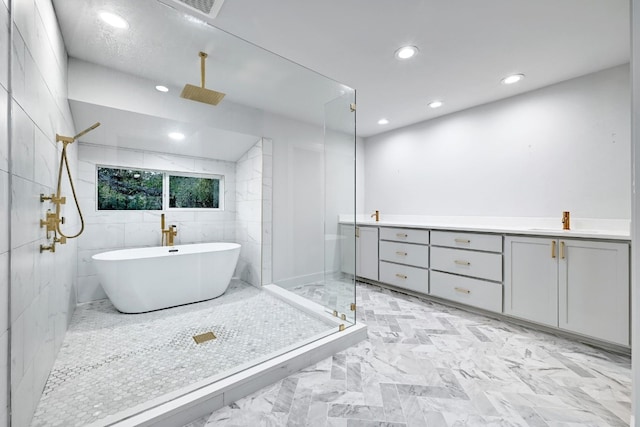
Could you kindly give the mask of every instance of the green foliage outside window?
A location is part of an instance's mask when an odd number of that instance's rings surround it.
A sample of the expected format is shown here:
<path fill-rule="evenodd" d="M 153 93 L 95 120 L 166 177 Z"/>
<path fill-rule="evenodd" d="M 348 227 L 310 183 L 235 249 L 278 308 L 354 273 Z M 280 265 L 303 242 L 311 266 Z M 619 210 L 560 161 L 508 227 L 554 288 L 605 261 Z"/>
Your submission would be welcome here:
<path fill-rule="evenodd" d="M 220 183 L 219 179 L 179 176 L 170 175 L 169 180 L 169 207 L 174 208 L 219 208 L 219 187 Z"/>
<path fill-rule="evenodd" d="M 160 210 L 168 208 L 187 208 L 220 209 L 220 179 L 216 178 L 173 175 L 165 172 L 104 167 L 98 167 L 98 210 Z M 168 176 L 168 200 L 163 202 L 163 185 L 166 176 Z"/>
<path fill-rule="evenodd" d="M 162 210 L 162 196 L 163 174 L 160 172 L 125 169 L 106 168 L 98 167 L 98 210 Z"/>

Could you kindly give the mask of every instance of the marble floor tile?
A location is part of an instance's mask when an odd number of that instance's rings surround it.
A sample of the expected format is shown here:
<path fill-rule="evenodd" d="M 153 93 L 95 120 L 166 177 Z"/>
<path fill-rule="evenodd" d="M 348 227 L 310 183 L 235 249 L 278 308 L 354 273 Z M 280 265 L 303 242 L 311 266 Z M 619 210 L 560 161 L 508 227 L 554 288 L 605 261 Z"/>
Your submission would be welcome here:
<path fill-rule="evenodd" d="M 118 312 L 107 299 L 79 306 L 75 311 L 62 346 L 47 382 L 32 422 L 32 426 L 83 426 L 169 393 L 214 376 L 232 373 L 240 366 L 279 354 L 284 349 L 335 330 L 334 325 L 304 312 L 267 292 L 234 279 L 224 295 L 211 300 L 140 314 L 123 314 Z M 276 425 L 287 419 L 296 407 L 296 417 L 302 418 L 305 411 L 296 406 L 295 394 L 298 378 L 292 377 L 285 380 L 276 390 L 278 396 L 265 405 L 256 407 L 269 409 L 269 419 Z M 197 345 L 192 336 L 213 330 L 216 339 Z"/>
<path fill-rule="evenodd" d="M 630 357 L 613 353 L 569 339 L 366 284 L 357 284 L 357 320 L 368 324 L 368 339 L 357 345 L 215 412 L 208 417 L 206 425 L 220 427 L 240 425 L 253 426 L 413 426 L 417 427 L 490 426 L 552 427 L 595 426 L 628 426 L 631 412 L 631 364 Z M 281 391 L 287 396 L 294 382 L 297 386 L 288 413 L 277 419 L 272 416 Z M 320 302 L 326 290 L 315 284 L 308 289 L 301 285 L 296 292 L 315 296 Z"/>

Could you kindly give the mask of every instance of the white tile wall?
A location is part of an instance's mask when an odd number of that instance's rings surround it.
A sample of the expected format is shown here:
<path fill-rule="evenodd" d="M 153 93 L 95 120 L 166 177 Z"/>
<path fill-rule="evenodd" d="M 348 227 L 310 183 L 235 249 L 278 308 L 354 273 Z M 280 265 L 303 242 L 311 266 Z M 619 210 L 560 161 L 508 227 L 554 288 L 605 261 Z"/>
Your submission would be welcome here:
<path fill-rule="evenodd" d="M 9 399 L 7 391 L 10 365 L 9 364 L 8 320 L 6 314 L 9 308 L 9 288 L 10 284 L 9 255 L 10 212 L 9 201 L 9 137 L 8 133 L 9 113 L 7 107 L 9 86 L 8 81 L 9 70 L 8 66 L 11 47 L 9 41 L 9 23 L 8 0 L 4 0 L 0 5 L 0 228 L 0 268 L 0 425 L 9 425 L 8 412 Z"/>
<path fill-rule="evenodd" d="M 9 173 L 0 170 L 0 224 L 6 228 L 2 229 L 0 240 L 0 254 L 9 251 L 8 227 L 10 214 L 9 209 Z M 0 280 L 2 280 L 2 276 L 0 276 Z"/>
<path fill-rule="evenodd" d="M 0 170 L 9 172 L 8 165 L 9 138 L 7 125 L 8 121 L 7 100 L 8 94 L 6 90 L 2 87 L 0 87 L 0 116 L 3 120 L 0 120 Z"/>
<path fill-rule="evenodd" d="M 12 145 L 11 156 L 12 173 L 30 181 L 34 180 L 34 124 L 26 113 L 16 101 L 11 102 L 12 128 L 11 143 Z"/>
<path fill-rule="evenodd" d="M 78 185 L 77 189 L 86 223 L 86 231 L 78 240 L 78 283 L 77 296 L 79 302 L 86 302 L 107 297 L 98 282 L 95 270 L 92 265 L 91 256 L 97 253 L 113 250 L 132 247 L 157 246 L 161 245 L 160 219 L 161 211 L 96 211 L 96 165 L 103 165 L 152 169 L 167 171 L 207 173 L 224 175 L 224 211 L 211 212 L 183 211 L 185 212 L 165 211 L 167 224 L 176 224 L 178 229 L 176 244 L 184 244 L 211 241 L 236 241 L 236 163 L 211 159 L 189 157 L 86 144 L 79 144 Z"/>
<path fill-rule="evenodd" d="M 0 306 L 3 309 L 7 308 L 9 303 L 8 298 L 8 291 L 9 283 L 7 279 L 9 276 L 9 252 L 5 252 L 0 254 Z M 8 328 L 8 320 L 6 315 L 2 315 L 0 318 L 0 334 L 4 333 Z M 0 376 L 3 373 L 4 369 L 0 369 Z M 2 351 L 0 351 L 0 359 L 2 356 Z M 0 426 L 2 423 L 2 418 L 0 418 Z M 0 399 L 1 403 L 6 401 Z M 5 385 L 1 380 L 0 384 Z M 2 390 L 6 387 L 0 387 Z M 0 365 L 3 367 L 7 365 Z M 0 402 L 0 409 L 2 406 Z M 0 398 L 1 396 L 1 390 L 0 391 Z"/>
<path fill-rule="evenodd" d="M 269 284 L 273 282 L 272 273 L 272 201 L 273 193 L 272 189 L 273 173 L 273 142 L 269 139 L 264 138 L 263 142 L 262 196 L 262 284 Z"/>
<path fill-rule="evenodd" d="M 10 46 L 9 43 L 9 14 L 7 5 L 4 3 L 0 5 L 0 34 L 3 34 L 0 38 L 0 57 L 4 61 L 3 64 L 8 64 L 7 60 L 9 53 Z M 6 65 L 2 65 L 0 68 L 0 86 L 6 90 L 8 89 L 8 68 Z M 6 117 L 4 114 L 0 117 Z"/>
<path fill-rule="evenodd" d="M 39 193 L 51 193 L 55 185 L 60 147 L 55 144 L 55 133 L 74 134 L 73 123 L 66 97 L 66 52 L 50 0 L 14 0 L 11 16 L 7 20 L 6 0 L 0 4 L 0 171 L 0 223 L 11 223 L 11 248 L 7 247 L 7 239 L 0 240 L 0 278 L 9 277 L 10 282 L 0 281 L 11 287 L 11 301 L 12 353 L 8 356 L 6 326 L 0 322 L 0 364 L 9 360 L 12 377 L 11 392 L 12 424 L 19 426 L 29 425 L 42 390 L 61 344 L 71 315 L 75 306 L 76 256 L 76 243 L 72 240 L 66 245 L 58 245 L 55 253 L 39 253 L 39 245 L 47 243 L 44 230 L 39 227 L 39 221 L 53 204 L 40 202 Z M 4 424 L 7 398 L 5 387 L 8 372 L 0 370 L 0 425 Z M 10 86 L 12 95 L 10 111 L 6 111 L 7 98 L 8 52 L 10 47 L 12 70 Z M 77 150 L 73 148 L 68 151 L 72 174 L 76 173 Z M 70 206 L 64 208 L 70 228 L 78 222 Z M 0 311 L 7 309 L 7 291 L 0 285 Z M 14 37 L 9 47 L 8 25 L 12 25 Z M 12 128 L 12 136 L 7 140 L 6 125 L 10 121 Z M 12 187 L 8 188 L 8 175 L 3 171 L 12 170 Z M 7 268 L 8 254 L 5 250 L 11 250 L 10 274 Z M 8 194 L 12 194 L 12 206 L 8 206 Z M 66 183 L 63 188 L 67 196 L 69 187 Z M 7 159 L 9 150 L 13 154 Z"/>
<path fill-rule="evenodd" d="M 241 252 L 236 273 L 241 279 L 255 286 L 260 286 L 262 282 L 262 259 L 261 255 L 262 245 L 262 173 L 263 151 L 263 141 L 261 140 L 243 155 L 236 164 L 236 195 L 237 217 L 237 242 L 242 245 Z"/>

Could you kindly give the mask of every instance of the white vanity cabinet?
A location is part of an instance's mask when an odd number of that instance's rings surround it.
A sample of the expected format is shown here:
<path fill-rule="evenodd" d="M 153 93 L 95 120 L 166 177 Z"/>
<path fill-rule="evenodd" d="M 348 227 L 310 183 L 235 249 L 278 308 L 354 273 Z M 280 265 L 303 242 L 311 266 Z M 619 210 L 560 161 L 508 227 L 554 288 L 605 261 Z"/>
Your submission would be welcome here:
<path fill-rule="evenodd" d="M 505 240 L 505 291 L 504 313 L 510 315 L 625 346 L 629 346 L 629 245 L 625 243 L 616 243 L 574 239 L 560 239 L 507 236 Z"/>
<path fill-rule="evenodd" d="M 380 247 L 379 261 L 380 281 L 388 284 L 426 294 L 429 288 L 429 230 L 386 227 L 380 227 Z"/>
<path fill-rule="evenodd" d="M 378 227 L 374 226 L 357 226 L 342 224 L 340 227 L 342 236 L 341 257 L 342 270 L 344 273 L 351 274 L 372 280 L 378 280 Z M 354 235 L 356 235 L 355 246 L 352 239 Z M 355 273 L 354 270 L 354 259 L 355 261 Z"/>
<path fill-rule="evenodd" d="M 502 312 L 502 236 L 490 234 L 453 232 L 447 231 L 432 231 L 431 235 L 430 294 L 442 298 L 495 312 Z"/>
<path fill-rule="evenodd" d="M 378 226 L 358 226 L 356 229 L 356 252 L 357 256 L 356 267 L 356 276 L 378 281 L 379 280 L 378 267 L 379 250 L 378 246 L 379 234 Z"/>

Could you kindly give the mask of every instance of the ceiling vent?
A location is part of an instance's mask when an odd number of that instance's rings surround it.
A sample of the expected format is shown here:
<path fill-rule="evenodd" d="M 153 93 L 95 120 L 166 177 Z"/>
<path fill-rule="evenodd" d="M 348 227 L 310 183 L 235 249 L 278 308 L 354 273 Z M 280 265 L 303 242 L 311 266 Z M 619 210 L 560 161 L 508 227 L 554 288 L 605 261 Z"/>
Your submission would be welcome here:
<path fill-rule="evenodd" d="M 179 9 L 199 15 L 204 15 L 211 19 L 215 18 L 218 14 L 225 0 L 159 0 L 162 2 L 168 4 L 173 4 L 179 7 Z"/>

